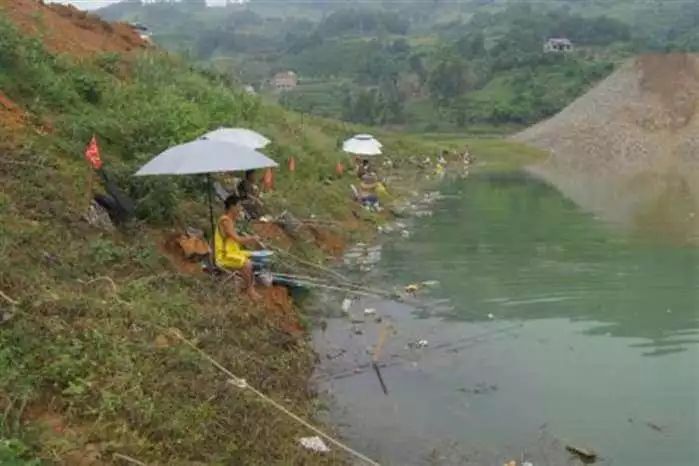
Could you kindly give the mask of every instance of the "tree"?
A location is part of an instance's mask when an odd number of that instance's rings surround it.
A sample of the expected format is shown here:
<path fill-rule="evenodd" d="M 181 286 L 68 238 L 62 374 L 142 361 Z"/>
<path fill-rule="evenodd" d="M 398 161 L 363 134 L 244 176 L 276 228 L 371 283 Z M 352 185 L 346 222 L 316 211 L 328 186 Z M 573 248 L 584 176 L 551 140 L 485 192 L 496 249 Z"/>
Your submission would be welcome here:
<path fill-rule="evenodd" d="M 464 60 L 450 49 L 445 49 L 439 55 L 436 60 L 436 64 L 429 73 L 428 84 L 429 89 L 432 96 L 440 105 L 445 105 L 448 100 L 460 95 L 470 88 L 470 79 L 468 65 Z"/>
<path fill-rule="evenodd" d="M 423 60 L 423 56 L 420 54 L 414 54 L 410 56 L 408 63 L 410 70 L 418 76 L 421 85 L 425 83 L 428 77 L 428 72 L 424 64 Z"/>
<path fill-rule="evenodd" d="M 463 36 L 456 42 L 455 46 L 463 58 L 471 59 L 486 56 L 485 41 L 483 33 L 479 31 L 474 33 Z"/>
<path fill-rule="evenodd" d="M 374 124 L 397 123 L 402 122 L 404 110 L 404 97 L 399 90 L 395 80 L 385 78 L 377 88 L 368 88 L 360 90 L 354 95 L 346 91 L 343 101 L 343 118 L 352 122 L 367 124 Z"/>

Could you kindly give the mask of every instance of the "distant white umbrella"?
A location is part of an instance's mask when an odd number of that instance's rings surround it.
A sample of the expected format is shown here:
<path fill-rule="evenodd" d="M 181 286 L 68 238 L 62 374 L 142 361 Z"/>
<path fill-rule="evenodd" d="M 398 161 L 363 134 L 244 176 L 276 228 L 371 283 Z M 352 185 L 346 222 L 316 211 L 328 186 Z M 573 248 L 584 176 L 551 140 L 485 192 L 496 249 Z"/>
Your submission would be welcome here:
<path fill-rule="evenodd" d="M 268 145 L 271 141 L 261 134 L 251 130 L 243 128 L 220 128 L 202 135 L 202 139 L 236 143 L 254 149 L 261 149 Z"/>
<path fill-rule="evenodd" d="M 351 154 L 367 156 L 373 156 L 380 155 L 381 153 L 382 144 L 372 136 L 367 134 L 359 134 L 343 142 L 343 151 Z"/>
<path fill-rule="evenodd" d="M 208 187 L 207 191 L 211 224 L 212 242 L 214 238 L 215 225 L 213 216 L 211 173 L 242 171 L 265 168 L 278 167 L 277 163 L 263 154 L 249 147 L 234 143 L 203 139 L 200 139 L 169 148 L 152 159 L 137 171 L 136 176 L 159 175 L 179 175 L 202 174 L 206 175 Z"/>

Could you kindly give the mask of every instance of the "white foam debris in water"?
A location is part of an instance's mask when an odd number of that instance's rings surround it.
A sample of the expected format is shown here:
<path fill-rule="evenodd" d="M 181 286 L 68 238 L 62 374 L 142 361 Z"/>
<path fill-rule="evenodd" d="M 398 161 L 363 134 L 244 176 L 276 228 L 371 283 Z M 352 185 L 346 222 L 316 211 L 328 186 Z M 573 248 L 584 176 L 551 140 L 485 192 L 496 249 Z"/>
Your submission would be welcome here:
<path fill-rule="evenodd" d="M 299 439 L 299 443 L 306 449 L 322 453 L 326 453 L 331 451 L 330 449 L 321 438 L 317 436 L 311 437 L 304 437 Z"/>
<path fill-rule="evenodd" d="M 427 280 L 429 281 L 424 281 L 421 283 L 423 286 L 430 287 L 438 286 L 439 285 L 439 281 L 435 280 Z"/>
<path fill-rule="evenodd" d="M 490 319 L 494 319 L 495 316 L 491 313 L 490 313 L 486 316 Z"/>

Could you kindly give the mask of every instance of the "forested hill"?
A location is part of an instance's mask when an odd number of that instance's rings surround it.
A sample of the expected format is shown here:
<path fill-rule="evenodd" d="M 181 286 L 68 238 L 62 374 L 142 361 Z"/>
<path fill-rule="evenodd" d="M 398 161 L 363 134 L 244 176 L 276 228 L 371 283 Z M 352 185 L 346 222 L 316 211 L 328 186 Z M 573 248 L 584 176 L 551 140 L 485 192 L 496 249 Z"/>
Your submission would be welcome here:
<path fill-rule="evenodd" d="M 528 125 L 554 114 L 610 72 L 619 60 L 646 50 L 669 49 L 693 50 L 699 42 L 699 35 L 693 26 L 699 16 L 699 5 L 687 2 L 637 2 L 630 0 L 581 1 L 559 0 L 536 5 L 483 0 L 458 2 L 367 2 L 323 0 L 281 3 L 258 0 L 212 9 L 204 1 L 130 2 L 112 5 L 99 11 L 106 19 L 138 22 L 150 28 L 158 44 L 206 62 L 265 93 L 273 94 L 281 103 L 295 110 L 370 124 L 399 125 L 418 131 L 456 130 L 468 127 Z M 264 86 L 277 71 L 292 70 L 299 75 L 299 85 L 291 91 L 272 93 Z M 555 36 L 571 39 L 575 51 L 565 54 L 543 53 L 544 40 Z"/>

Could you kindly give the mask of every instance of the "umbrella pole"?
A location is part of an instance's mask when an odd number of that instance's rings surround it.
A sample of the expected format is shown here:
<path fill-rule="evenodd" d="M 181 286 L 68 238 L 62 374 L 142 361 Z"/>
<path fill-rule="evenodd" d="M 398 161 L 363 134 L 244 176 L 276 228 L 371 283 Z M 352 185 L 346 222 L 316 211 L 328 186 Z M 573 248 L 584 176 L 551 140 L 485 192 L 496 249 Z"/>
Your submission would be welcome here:
<path fill-rule="evenodd" d="M 215 268 L 217 266 L 216 262 L 215 243 L 215 225 L 213 211 L 212 192 L 213 188 L 211 180 L 210 174 L 206 173 L 207 187 L 207 195 L 209 207 L 209 212 L 211 231 L 211 243 L 213 247 L 212 262 Z"/>

